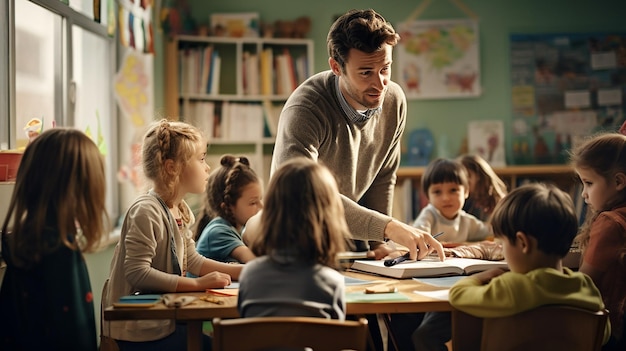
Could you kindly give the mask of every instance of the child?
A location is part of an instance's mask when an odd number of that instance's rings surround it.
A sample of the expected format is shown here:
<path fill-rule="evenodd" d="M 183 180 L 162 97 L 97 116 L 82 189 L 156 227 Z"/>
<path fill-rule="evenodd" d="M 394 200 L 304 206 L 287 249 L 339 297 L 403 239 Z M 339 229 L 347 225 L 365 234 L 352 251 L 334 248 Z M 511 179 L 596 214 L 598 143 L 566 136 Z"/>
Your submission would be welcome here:
<path fill-rule="evenodd" d="M 108 220 L 105 208 L 105 188 L 106 180 L 102 156 L 93 141 L 82 132 L 74 129 L 54 128 L 42 133 L 26 147 L 18 171 L 14 190 L 2 229 L 2 256 L 6 260 L 7 268 L 0 292 L 0 350 L 97 350 L 96 329 L 93 296 L 86 264 L 82 253 L 96 248 L 105 234 Z"/>
<path fill-rule="evenodd" d="M 145 176 L 153 182 L 153 189 L 137 198 L 127 211 L 121 231 L 121 237 L 113 256 L 108 287 L 103 296 L 103 307 L 109 307 L 122 296 L 138 293 L 156 293 L 202 291 L 208 288 L 222 288 L 238 278 L 242 266 L 217 262 L 206 258 L 197 253 L 190 228 L 194 221 L 193 214 L 183 198 L 188 193 L 201 194 L 205 189 L 209 174 L 209 166 L 205 163 L 206 145 L 197 129 L 187 123 L 162 120 L 153 124 L 144 136 L 142 148 L 142 163 Z M 186 324 L 176 324 L 170 320 L 151 321 L 104 321 L 104 332 L 116 340 L 120 350 L 157 349 L 186 349 Z M 204 341 L 204 349 L 210 349 L 210 340 L 207 336 Z M 185 276 L 187 271 L 200 277 L 190 278 Z"/>
<path fill-rule="evenodd" d="M 439 241 L 458 243 L 469 241 L 477 241 L 485 239 L 490 233 L 489 226 L 472 215 L 462 210 L 464 204 L 469 192 L 467 172 L 459 162 L 440 158 L 433 161 L 428 165 L 422 177 L 422 188 L 429 201 L 428 205 L 422 209 L 412 225 L 432 234 L 443 232 L 444 234 L 439 237 Z"/>
<path fill-rule="evenodd" d="M 504 247 L 504 254 L 511 272 L 495 269 L 475 274 L 458 281 L 449 291 L 449 303 L 457 309 L 481 318 L 499 317 L 512 315 L 544 305 L 553 304 L 565 304 L 595 311 L 605 308 L 600 292 L 591 279 L 585 274 L 573 271 L 562 265 L 562 259 L 568 252 L 578 228 L 578 221 L 572 200 L 568 195 L 554 186 L 535 183 L 515 188 L 497 205 L 492 215 L 491 222 L 496 239 L 501 240 Z M 610 326 L 607 322 L 604 341 L 608 339 L 610 332 Z M 449 322 L 445 327 L 449 331 L 452 326 Z"/>
<path fill-rule="evenodd" d="M 238 299 L 238 307 L 241 317 L 272 316 L 309 316 L 345 320 L 344 277 L 336 270 L 339 266 L 337 254 L 344 251 L 347 240 L 350 236 L 344 215 L 344 210 L 334 177 L 325 166 L 305 158 L 294 158 L 281 165 L 272 177 L 268 187 L 266 204 L 261 216 L 261 230 L 251 244 L 252 251 L 259 257 L 247 263 L 242 271 Z"/>
<path fill-rule="evenodd" d="M 469 192 L 467 171 L 460 162 L 439 158 L 431 162 L 427 167 L 422 177 L 422 190 L 428 197 L 429 203 L 419 214 L 413 225 L 432 234 L 444 232 L 437 240 L 447 242 L 451 245 L 471 241 L 480 241 L 485 239 L 491 234 L 490 226 L 462 209 Z M 449 331 L 438 328 L 441 323 L 448 323 L 450 319 L 450 312 L 430 312 L 423 314 L 417 314 L 412 317 L 420 324 L 411 336 L 412 343 L 417 350 L 433 350 L 445 348 L 445 342 L 450 339 Z M 411 323 L 401 321 L 409 316 L 397 316 L 394 325 Z M 401 340 L 402 345 L 408 342 Z"/>
<path fill-rule="evenodd" d="M 467 212 L 484 221 L 486 221 L 498 202 L 507 194 L 507 188 L 505 184 L 496 174 L 487 161 L 477 155 L 464 155 L 459 158 L 459 162 L 466 168 L 468 177 L 469 189 L 469 196 L 465 203 L 463 209 Z"/>
<path fill-rule="evenodd" d="M 616 133 L 607 133 L 590 138 L 574 150 L 570 158 L 583 185 L 582 197 L 593 212 L 587 217 L 577 239 L 582 249 L 582 263 L 579 270 L 589 275 L 600 289 L 608 310 L 612 328 L 612 338 L 602 350 L 626 350 L 626 228 L 626 136 Z"/>
<path fill-rule="evenodd" d="M 204 207 L 202 211 L 203 215 L 197 226 L 196 235 L 197 251 L 204 256 L 218 261 L 245 263 L 256 257 L 244 243 L 241 234 L 247 220 L 263 208 L 262 197 L 262 184 L 256 174 L 252 169 L 246 157 L 235 157 L 231 155 L 226 155 L 221 158 L 221 167 L 211 173 L 204 198 Z"/>

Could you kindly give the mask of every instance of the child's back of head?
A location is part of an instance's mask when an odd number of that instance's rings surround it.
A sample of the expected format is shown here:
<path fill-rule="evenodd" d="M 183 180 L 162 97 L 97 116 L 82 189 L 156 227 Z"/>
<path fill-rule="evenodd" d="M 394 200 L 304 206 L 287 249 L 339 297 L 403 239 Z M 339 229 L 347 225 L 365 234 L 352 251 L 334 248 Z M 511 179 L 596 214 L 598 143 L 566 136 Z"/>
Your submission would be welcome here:
<path fill-rule="evenodd" d="M 103 159 L 95 143 L 80 130 L 69 128 L 54 128 L 45 131 L 26 147 L 18 171 L 14 190 L 2 231 L 6 233 L 12 231 L 15 235 L 15 248 L 14 253 L 24 259 L 24 263 L 36 261 L 45 254 L 56 249 L 61 244 L 73 249 L 94 249 L 99 243 L 101 236 L 105 235 L 107 224 L 107 215 L 105 206 L 106 192 L 106 181 Z M 55 232 L 58 236 L 57 241 L 48 236 Z M 82 232 L 81 241 L 77 240 L 78 232 Z"/>
<path fill-rule="evenodd" d="M 306 158 L 295 158 L 283 164 L 273 175 L 268 186 L 267 194 L 261 218 L 261 233 L 252 243 L 251 248 L 256 255 L 287 255 L 300 261 L 311 263 L 319 263 L 329 266 L 337 266 L 337 254 L 345 250 L 346 240 L 350 235 L 345 219 L 344 210 L 334 177 L 325 166 Z"/>
<path fill-rule="evenodd" d="M 510 192 L 496 207 L 491 218 L 491 222 L 495 237 L 505 238 L 511 243 L 515 243 L 518 231 L 536 239 L 538 250 L 547 255 L 552 255 L 563 258 L 568 252 L 578 229 L 578 221 L 573 203 L 570 196 L 553 185 L 547 185 L 539 183 L 534 183 L 521 186 Z"/>

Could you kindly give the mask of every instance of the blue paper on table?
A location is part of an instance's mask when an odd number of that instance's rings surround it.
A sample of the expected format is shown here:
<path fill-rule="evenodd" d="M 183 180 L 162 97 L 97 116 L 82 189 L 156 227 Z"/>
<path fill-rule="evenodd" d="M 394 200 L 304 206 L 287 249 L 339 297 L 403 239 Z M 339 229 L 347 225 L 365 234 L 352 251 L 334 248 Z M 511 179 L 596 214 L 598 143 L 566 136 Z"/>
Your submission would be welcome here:
<path fill-rule="evenodd" d="M 359 279 L 346 276 L 344 276 L 346 286 L 363 285 L 374 283 L 377 281 Z"/>
<path fill-rule="evenodd" d="M 387 293 L 367 294 L 364 292 L 351 292 L 345 294 L 346 301 L 347 303 L 362 302 L 371 302 L 394 301 L 408 301 L 411 299 L 404 294 L 397 292 L 391 293 Z"/>
<path fill-rule="evenodd" d="M 427 284 L 439 287 L 450 288 L 454 283 L 467 276 L 446 276 L 442 277 L 434 277 L 412 278 L 414 280 Z"/>
<path fill-rule="evenodd" d="M 122 302 L 133 302 L 137 303 L 146 302 L 152 302 L 160 300 L 163 296 L 159 294 L 139 294 L 137 295 L 129 295 L 120 297 L 119 301 Z"/>
<path fill-rule="evenodd" d="M 154 306 L 158 303 L 162 301 L 162 295 L 158 294 L 146 294 L 142 295 L 132 295 L 124 296 L 120 297 L 119 301 L 113 303 L 113 307 L 136 307 L 145 308 Z"/>

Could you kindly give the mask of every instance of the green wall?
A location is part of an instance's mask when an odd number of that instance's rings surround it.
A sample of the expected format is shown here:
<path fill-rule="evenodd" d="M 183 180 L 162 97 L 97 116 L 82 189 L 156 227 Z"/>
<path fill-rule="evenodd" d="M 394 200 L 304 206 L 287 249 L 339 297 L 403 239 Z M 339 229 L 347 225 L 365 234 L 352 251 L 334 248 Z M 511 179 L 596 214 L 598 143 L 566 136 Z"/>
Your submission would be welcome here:
<path fill-rule="evenodd" d="M 626 0 L 524 0 L 466 0 L 462 1 L 480 18 L 480 49 L 482 94 L 479 98 L 428 100 L 410 100 L 409 104 L 406 136 L 412 129 L 424 127 L 429 128 L 434 134 L 438 148 L 445 147 L 451 157 L 456 155 L 466 134 L 467 121 L 501 119 L 505 121 L 505 130 L 510 130 L 511 110 L 508 37 L 510 33 L 537 33 L 626 31 Z M 390 0 L 382 1 L 365 0 L 357 1 L 327 0 L 306 1 L 298 0 L 284 1 L 278 0 L 220 1 L 188 0 L 194 21 L 199 24 L 207 24 L 211 12 L 258 12 L 262 21 L 291 20 L 301 16 L 310 16 L 313 24 L 309 35 L 315 42 L 315 72 L 328 69 L 327 56 L 325 44 L 328 30 L 334 16 L 353 8 L 373 8 L 393 24 L 404 22 L 423 1 Z M 433 0 L 418 19 L 440 19 L 468 17 L 449 0 Z M 155 63 L 156 77 L 157 111 L 164 107 L 159 105 L 162 94 L 162 63 L 158 57 Z M 511 155 L 510 136 L 507 131 L 507 155 Z"/>

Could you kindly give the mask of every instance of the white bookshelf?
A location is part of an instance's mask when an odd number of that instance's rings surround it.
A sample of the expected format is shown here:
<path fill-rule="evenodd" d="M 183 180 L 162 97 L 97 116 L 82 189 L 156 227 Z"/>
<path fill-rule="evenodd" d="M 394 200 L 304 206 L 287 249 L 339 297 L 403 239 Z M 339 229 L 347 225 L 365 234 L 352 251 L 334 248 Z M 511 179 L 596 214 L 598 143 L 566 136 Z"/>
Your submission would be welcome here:
<path fill-rule="evenodd" d="M 266 180 L 269 174 L 267 158 L 273 148 L 274 136 L 265 134 L 264 117 L 267 109 L 262 106 L 273 106 L 274 112 L 278 111 L 298 84 L 313 74 L 313 41 L 309 39 L 271 38 L 236 38 L 181 35 L 171 38 L 166 45 L 165 79 L 166 113 L 168 118 L 177 118 L 196 125 L 209 134 L 209 162 L 212 167 L 219 165 L 219 157 L 225 153 L 248 156 L 256 172 Z M 204 57 L 209 50 L 213 56 L 216 51 L 220 58 L 219 85 L 210 84 L 204 71 L 207 61 Z M 262 58 L 263 54 L 273 69 L 266 71 L 273 87 L 270 91 L 263 91 L 263 77 Z M 244 60 L 253 55 L 257 56 L 258 70 L 256 75 L 246 75 Z M 282 74 L 277 69 L 277 57 L 286 54 Z M 289 81 L 282 80 L 283 84 L 278 82 L 286 72 L 292 73 Z M 258 89 L 250 88 L 250 81 L 258 81 Z M 222 118 L 220 123 L 211 122 L 218 115 Z M 300 62 L 300 69 L 296 70 L 296 61 Z M 261 121 L 257 120 L 261 106 Z M 218 124 L 222 132 L 215 132 Z M 213 110 L 213 116 L 206 112 Z M 276 115 L 273 120 L 275 125 L 277 119 Z M 254 72 L 254 68 L 247 71 Z"/>

